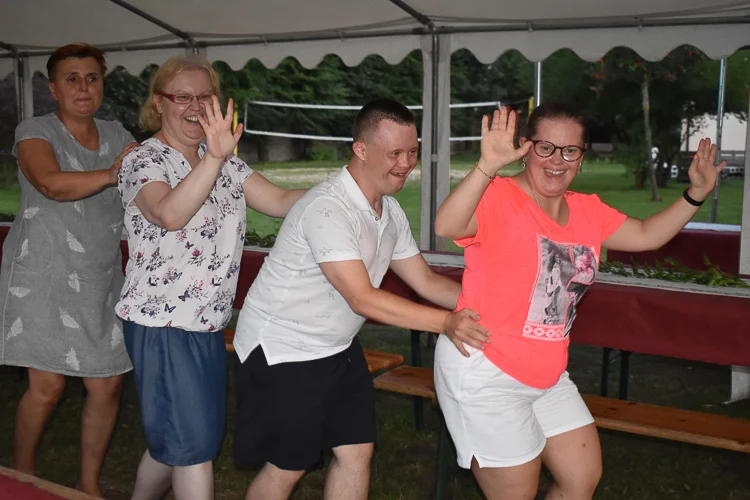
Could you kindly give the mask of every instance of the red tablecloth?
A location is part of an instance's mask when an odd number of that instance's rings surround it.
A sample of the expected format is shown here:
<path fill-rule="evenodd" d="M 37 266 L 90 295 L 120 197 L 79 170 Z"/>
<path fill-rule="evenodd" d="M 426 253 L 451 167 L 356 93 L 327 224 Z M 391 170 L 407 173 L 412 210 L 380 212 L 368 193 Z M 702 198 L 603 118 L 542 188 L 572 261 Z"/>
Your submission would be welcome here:
<path fill-rule="evenodd" d="M 726 296 L 670 291 L 639 287 L 595 283 L 582 299 L 571 335 L 572 342 L 603 347 L 615 348 L 634 352 L 675 357 L 685 359 L 729 365 L 750 366 L 750 299 Z"/>
<path fill-rule="evenodd" d="M 572 342 L 648 354 L 661 355 L 720 364 L 750 366 L 750 299 L 705 294 L 659 290 L 640 287 L 595 283 L 589 289 L 579 306 L 571 337 Z M 244 250 L 234 308 L 239 309 L 266 256 L 265 252 Z M 381 288 L 409 299 L 418 300 L 416 294 L 398 277 L 389 271 L 384 280 Z M 459 281 L 464 270 L 454 267 L 432 267 L 438 272 Z M 124 263 L 127 261 L 127 243 L 122 241 Z M 8 227 L 0 227 L 0 239 L 4 240 Z"/>
<path fill-rule="evenodd" d="M 64 498 L 43 490 L 32 484 L 24 483 L 0 474 L 0 499 L 7 500 L 65 500 Z"/>

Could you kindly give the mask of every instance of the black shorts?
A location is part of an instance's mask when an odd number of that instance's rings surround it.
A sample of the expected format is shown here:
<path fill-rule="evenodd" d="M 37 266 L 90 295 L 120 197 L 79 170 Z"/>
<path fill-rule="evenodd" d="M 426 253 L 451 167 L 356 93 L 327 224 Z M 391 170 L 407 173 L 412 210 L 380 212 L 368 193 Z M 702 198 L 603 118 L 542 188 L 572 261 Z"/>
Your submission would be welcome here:
<path fill-rule="evenodd" d="M 317 360 L 268 365 L 262 347 L 256 347 L 244 363 L 237 362 L 237 410 L 235 420 L 234 455 L 236 468 L 244 468 L 259 465 L 268 462 L 281 469 L 299 471 L 312 467 L 319 462 L 323 450 L 345 445 L 375 443 L 376 427 L 373 382 L 360 344 L 356 336 L 350 347 L 338 354 Z"/>

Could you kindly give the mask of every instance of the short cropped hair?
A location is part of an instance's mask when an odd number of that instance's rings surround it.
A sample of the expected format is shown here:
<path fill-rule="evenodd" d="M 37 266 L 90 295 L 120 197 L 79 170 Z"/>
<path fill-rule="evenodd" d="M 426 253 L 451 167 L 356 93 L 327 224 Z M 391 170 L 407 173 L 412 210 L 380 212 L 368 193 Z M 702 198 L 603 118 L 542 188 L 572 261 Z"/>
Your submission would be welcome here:
<path fill-rule="evenodd" d="M 353 137 L 355 142 L 360 141 L 367 142 L 382 120 L 387 120 L 392 121 L 400 125 L 414 125 L 415 121 L 414 116 L 410 110 L 402 104 L 394 100 L 388 99 L 375 99 L 364 105 L 356 115 L 353 128 Z"/>
<path fill-rule="evenodd" d="M 107 67 L 103 51 L 95 47 L 85 43 L 73 43 L 59 48 L 53 52 L 48 59 L 46 66 L 49 81 L 54 81 L 56 67 L 60 61 L 70 58 L 77 58 L 81 59 L 91 57 L 95 59 L 99 65 L 102 75 L 106 74 Z"/>
<path fill-rule="evenodd" d="M 144 131 L 158 131 L 161 127 L 161 116 L 156 107 L 154 96 L 161 94 L 168 83 L 180 73 L 187 70 L 199 70 L 206 71 L 210 79 L 214 95 L 221 99 L 218 74 L 207 60 L 198 56 L 176 56 L 169 59 L 156 71 L 151 80 L 149 94 L 140 111 L 139 118 L 139 126 Z"/>

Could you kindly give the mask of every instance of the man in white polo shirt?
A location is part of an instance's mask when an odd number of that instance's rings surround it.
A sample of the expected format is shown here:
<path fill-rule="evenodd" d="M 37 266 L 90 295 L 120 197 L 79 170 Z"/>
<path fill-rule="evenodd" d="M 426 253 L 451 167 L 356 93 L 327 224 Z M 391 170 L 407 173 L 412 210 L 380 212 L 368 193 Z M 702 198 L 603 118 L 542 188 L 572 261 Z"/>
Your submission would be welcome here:
<path fill-rule="evenodd" d="M 444 332 L 465 355 L 464 343 L 482 349 L 489 333 L 475 321 L 480 318 L 471 310 L 452 312 L 424 306 L 378 289 L 389 267 L 423 298 L 452 311 L 456 306 L 461 285 L 430 270 L 413 238 L 406 215 L 392 195 L 398 192 L 415 166 L 419 147 L 413 115 L 405 106 L 390 100 L 375 100 L 363 107 L 355 118 L 353 155 L 347 167 L 310 190 L 289 211 L 275 244 L 248 293 L 239 320 L 233 345 L 241 363 L 237 371 L 238 399 L 235 438 L 235 462 L 238 467 L 265 464 L 248 489 L 246 500 L 287 499 L 307 468 L 319 462 L 322 450 L 332 448 L 333 456 L 326 481 L 325 497 L 335 499 L 366 499 L 369 491 L 370 465 L 376 434 L 372 381 L 356 334 L 367 318 L 400 327 L 438 333 Z"/>

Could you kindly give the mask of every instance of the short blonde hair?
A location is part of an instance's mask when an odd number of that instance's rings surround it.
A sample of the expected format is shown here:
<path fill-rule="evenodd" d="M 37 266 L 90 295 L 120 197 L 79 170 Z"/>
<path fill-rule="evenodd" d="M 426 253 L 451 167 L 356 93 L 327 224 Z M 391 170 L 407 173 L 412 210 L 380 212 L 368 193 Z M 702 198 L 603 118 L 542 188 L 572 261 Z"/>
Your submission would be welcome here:
<path fill-rule="evenodd" d="M 154 100 L 154 96 L 160 96 L 167 84 L 180 73 L 187 70 L 202 70 L 207 72 L 211 81 L 213 91 L 216 96 L 221 99 L 218 74 L 207 60 L 198 56 L 177 56 L 169 59 L 156 71 L 151 80 L 148 98 L 141 108 L 139 116 L 139 126 L 144 131 L 158 131 L 161 127 L 161 115 L 158 111 Z"/>

